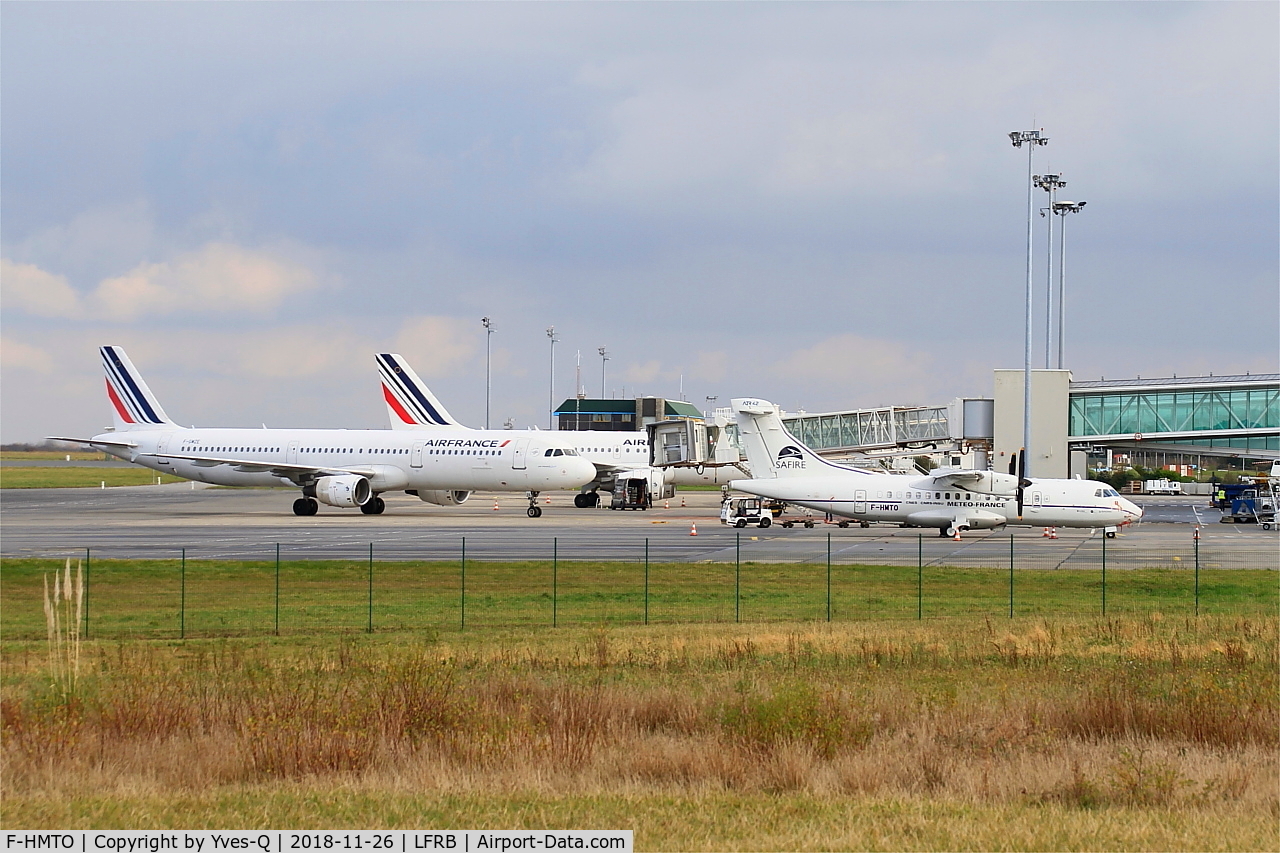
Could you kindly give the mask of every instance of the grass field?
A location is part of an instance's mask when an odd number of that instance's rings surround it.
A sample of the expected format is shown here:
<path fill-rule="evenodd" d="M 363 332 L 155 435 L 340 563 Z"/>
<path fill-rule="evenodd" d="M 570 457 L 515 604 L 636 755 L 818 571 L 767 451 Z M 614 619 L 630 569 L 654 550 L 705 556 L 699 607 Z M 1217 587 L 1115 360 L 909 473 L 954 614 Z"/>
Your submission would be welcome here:
<path fill-rule="evenodd" d="M 1270 850 L 1280 845 L 1279 625 L 1272 615 L 1183 617 L 1149 613 L 1108 618 L 938 618 L 873 622 L 489 628 L 177 641 L 91 641 L 83 648 L 80 680 L 64 694 L 51 690 L 45 642 L 5 640 L 0 647 L 0 708 L 5 772 L 0 780 L 0 821 L 22 828 L 424 828 L 632 828 L 639 850 L 1017 849 Z"/>
<path fill-rule="evenodd" d="M 148 469 L 134 467 L 106 468 L 46 467 L 20 467 L 0 466 L 0 488 L 101 488 L 103 482 L 108 487 L 156 484 L 158 477 L 165 483 L 184 482 L 181 478 L 156 473 Z"/>
<path fill-rule="evenodd" d="M 835 565 L 832 570 L 829 595 L 825 565 L 743 563 L 739 573 L 733 564 L 654 563 L 647 569 L 639 562 L 468 562 L 464 579 L 460 562 L 289 561 L 268 562 L 181 560 L 123 561 L 93 559 L 89 572 L 89 634 L 95 637 L 168 638 L 340 632 L 452 631 L 510 627 L 760 622 L 826 622 L 882 620 L 966 618 L 1008 620 L 1010 600 L 1009 570 L 942 567 Z M 1016 570 L 1013 580 L 1014 616 L 1102 616 L 1102 576 L 1094 570 Z M 1109 572 L 1106 583 L 1107 616 L 1159 613 L 1171 618 L 1196 614 L 1196 574 L 1191 570 L 1149 569 Z M 0 639 L 40 639 L 46 633 L 41 605 L 43 576 L 62 565 L 57 560 L 7 559 L 0 562 Z M 1273 571 L 1204 569 L 1199 572 L 1199 613 L 1253 617 L 1273 615 L 1280 609 L 1280 586 Z"/>

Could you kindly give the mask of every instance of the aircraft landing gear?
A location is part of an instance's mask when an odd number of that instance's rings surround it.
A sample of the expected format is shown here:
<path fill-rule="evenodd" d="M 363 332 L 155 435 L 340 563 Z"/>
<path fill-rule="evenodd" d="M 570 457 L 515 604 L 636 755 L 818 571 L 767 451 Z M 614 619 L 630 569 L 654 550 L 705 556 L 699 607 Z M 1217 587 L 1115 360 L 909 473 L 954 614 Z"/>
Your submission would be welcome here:
<path fill-rule="evenodd" d="M 600 495 L 595 491 L 576 494 L 574 498 L 574 505 L 578 508 L 589 508 L 597 506 L 600 501 Z"/>
<path fill-rule="evenodd" d="M 542 509 L 537 504 L 537 498 L 539 493 L 535 491 L 529 491 L 527 494 L 529 502 L 527 512 L 527 516 L 531 518 L 539 518 L 542 514 Z"/>
<path fill-rule="evenodd" d="M 385 502 L 380 496 L 375 496 L 360 507 L 362 514 L 375 515 L 382 514 L 385 510 Z"/>
<path fill-rule="evenodd" d="M 318 510 L 318 502 L 312 498 L 302 497 L 294 501 L 293 508 L 294 514 L 298 516 L 313 516 L 317 514 Z"/>

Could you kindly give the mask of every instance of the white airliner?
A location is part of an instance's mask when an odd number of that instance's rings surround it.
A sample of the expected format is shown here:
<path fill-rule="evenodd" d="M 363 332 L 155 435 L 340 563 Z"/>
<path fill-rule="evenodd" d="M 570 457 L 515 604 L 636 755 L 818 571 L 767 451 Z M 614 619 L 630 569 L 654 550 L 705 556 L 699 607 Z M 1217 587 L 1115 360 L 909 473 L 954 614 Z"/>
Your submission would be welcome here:
<path fill-rule="evenodd" d="M 318 502 L 337 507 L 358 507 L 366 514 L 379 514 L 386 508 L 380 493 L 401 489 L 431 504 L 454 505 L 465 502 L 473 489 L 528 492 L 530 518 L 542 515 L 535 498 L 540 490 L 573 489 L 595 476 L 595 466 L 578 455 L 572 444 L 552 434 L 444 428 L 430 436 L 383 430 L 303 429 L 186 429 L 171 421 L 121 347 L 100 347 L 115 430 L 88 439 L 52 437 L 56 440 L 80 442 L 133 463 L 190 480 L 229 486 L 297 486 L 303 493 L 292 505 L 296 516 L 316 515 Z"/>
<path fill-rule="evenodd" d="M 595 506 L 600 502 L 599 489 L 615 492 L 621 479 L 629 482 L 644 481 L 641 490 L 654 499 L 671 496 L 674 486 L 702 484 L 722 485 L 747 472 L 740 466 L 665 467 L 659 468 L 651 466 L 650 446 L 647 432 L 617 431 L 562 431 L 554 434 L 571 443 L 580 455 L 595 465 L 595 475 L 582 485 L 574 500 L 575 506 L 582 508 Z M 467 429 L 455 420 L 401 355 L 383 352 L 376 357 L 389 417 L 393 430 Z"/>
<path fill-rule="evenodd" d="M 1103 482 L 1069 479 L 1020 479 L 1012 474 L 941 468 L 926 475 L 879 473 L 835 464 L 820 457 L 787 431 L 775 404 L 757 399 L 734 399 L 732 403 L 747 458 L 756 479 L 732 481 L 731 488 L 864 522 L 883 521 L 918 527 L 937 527 L 943 536 L 953 536 L 966 529 L 988 529 L 1006 525 L 1095 528 L 1116 526 L 1139 520 L 1143 511 Z"/>

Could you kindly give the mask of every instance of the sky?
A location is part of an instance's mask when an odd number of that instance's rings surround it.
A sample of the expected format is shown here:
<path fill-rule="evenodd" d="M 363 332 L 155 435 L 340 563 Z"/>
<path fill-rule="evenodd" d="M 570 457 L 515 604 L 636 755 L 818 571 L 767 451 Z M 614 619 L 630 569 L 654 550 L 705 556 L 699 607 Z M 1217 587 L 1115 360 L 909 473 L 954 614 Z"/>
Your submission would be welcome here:
<path fill-rule="evenodd" d="M 992 370 L 1023 365 L 1028 154 L 1009 145 L 1009 131 L 1043 128 L 1051 142 L 1035 150 L 1034 171 L 1062 174 L 1061 199 L 1088 201 L 1066 224 L 1065 365 L 1080 379 L 1277 371 L 1280 358 L 1280 56 L 1278 3 L 307 3 L 0 3 L 0 441 L 97 433 L 110 420 L 96 347 L 123 345 L 170 415 L 184 426 L 386 427 L 373 354 L 401 352 L 460 421 L 483 427 L 488 361 L 492 426 L 547 427 L 549 406 L 575 393 L 575 360 L 588 397 L 682 396 L 704 410 L 749 395 L 813 413 L 862 406 L 933 404 L 992 393 Z M 1034 283 L 1041 299 L 1045 286 L 1045 221 L 1035 216 Z M 1036 304 L 1035 367 L 1043 363 L 1043 305 Z"/>

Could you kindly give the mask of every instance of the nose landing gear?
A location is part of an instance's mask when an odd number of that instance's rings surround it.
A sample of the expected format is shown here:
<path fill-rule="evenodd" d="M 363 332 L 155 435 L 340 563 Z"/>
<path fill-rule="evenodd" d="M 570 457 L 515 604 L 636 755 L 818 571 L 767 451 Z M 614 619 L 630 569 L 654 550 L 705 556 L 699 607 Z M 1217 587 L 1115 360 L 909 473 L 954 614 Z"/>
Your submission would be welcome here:
<path fill-rule="evenodd" d="M 540 492 L 534 491 L 528 491 L 527 496 L 529 501 L 529 505 L 527 511 L 527 516 L 531 518 L 539 518 L 542 514 L 542 509 L 537 504 L 537 498 Z"/>

